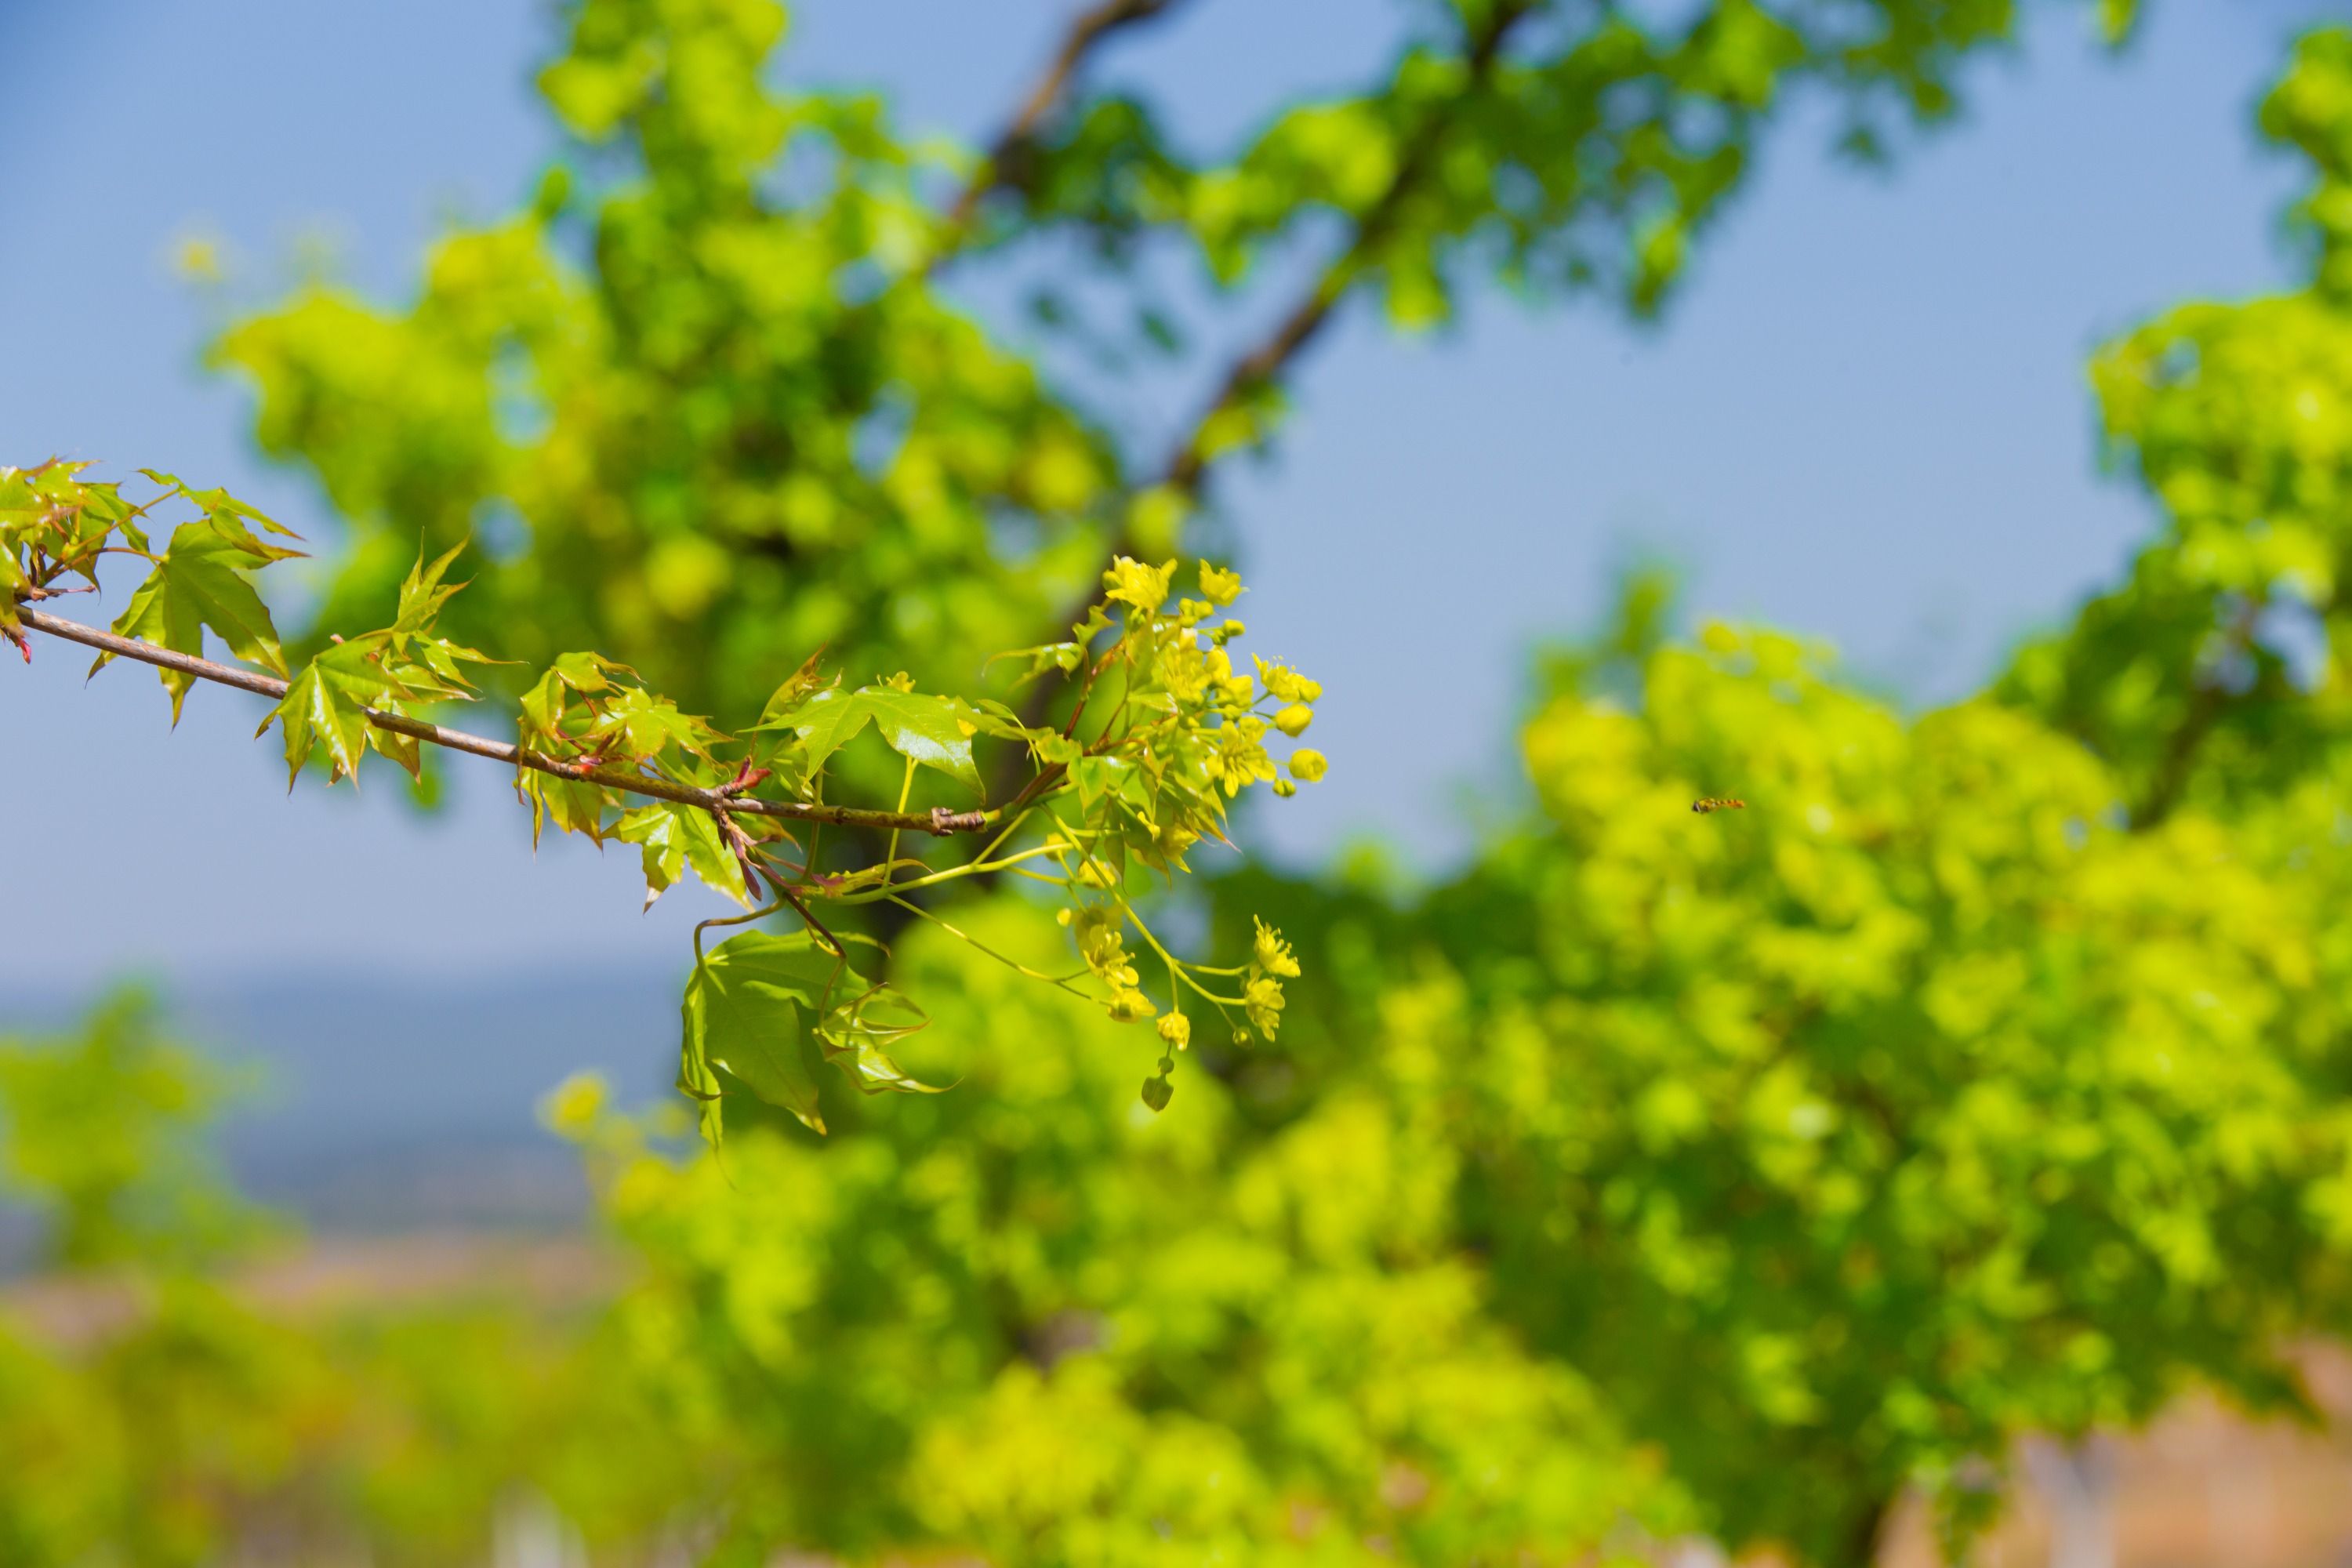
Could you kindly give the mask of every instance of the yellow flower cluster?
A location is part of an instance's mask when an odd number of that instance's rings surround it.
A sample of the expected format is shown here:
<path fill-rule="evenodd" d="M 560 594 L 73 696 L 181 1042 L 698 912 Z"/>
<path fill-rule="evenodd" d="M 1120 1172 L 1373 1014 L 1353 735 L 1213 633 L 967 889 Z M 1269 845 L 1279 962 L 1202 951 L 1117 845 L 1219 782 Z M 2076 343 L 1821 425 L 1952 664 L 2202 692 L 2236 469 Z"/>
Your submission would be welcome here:
<path fill-rule="evenodd" d="M 1281 938 L 1279 931 L 1256 919 L 1253 960 L 1248 968 L 1244 994 L 1246 1016 L 1251 1026 L 1270 1039 L 1276 1034 L 1286 1000 L 1280 983 L 1281 978 L 1297 977 L 1301 972 L 1291 945 Z"/>
<path fill-rule="evenodd" d="M 1081 907 L 1074 915 L 1066 908 L 1057 918 L 1072 928 L 1081 956 L 1091 972 L 1112 989 L 1108 1007 L 1111 1017 L 1118 1023 L 1135 1022 L 1154 1016 L 1158 1009 L 1139 988 L 1139 976 L 1124 947 L 1121 913 L 1116 905 L 1097 904 Z"/>

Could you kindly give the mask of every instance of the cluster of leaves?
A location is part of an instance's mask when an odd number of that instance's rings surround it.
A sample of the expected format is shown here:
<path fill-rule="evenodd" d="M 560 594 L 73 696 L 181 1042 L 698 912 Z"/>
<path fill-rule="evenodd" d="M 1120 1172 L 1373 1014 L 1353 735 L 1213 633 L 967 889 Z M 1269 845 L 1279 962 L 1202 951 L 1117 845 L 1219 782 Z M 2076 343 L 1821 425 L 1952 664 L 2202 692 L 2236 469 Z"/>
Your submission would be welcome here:
<path fill-rule="evenodd" d="M 1571 1369 L 1530 1352 L 1488 1310 L 1482 1270 L 1446 1239 L 1459 1160 L 1439 1119 L 1360 1094 L 1336 1098 L 1271 1139 L 1255 1134 L 1234 1095 L 1211 1079 L 1179 1117 L 1142 1113 L 1115 1052 L 1116 1026 L 929 929 L 904 944 L 907 983 L 946 999 L 923 1068 L 964 1077 L 971 1091 L 859 1112 L 829 1141 L 741 1104 L 725 1165 L 662 1153 L 686 1118 L 675 1105 L 632 1121 L 583 1079 L 552 1098 L 552 1119 L 585 1146 L 633 1282 L 608 1311 L 556 1320 L 487 1301 L 387 1305 L 337 1317 L 275 1297 L 246 1262 L 145 1236 L 102 1276 L 48 1281 L 111 1301 L 64 1336 L 0 1309 L 0 1546 L 28 1568 L 110 1560 L 170 1568 L 249 1553 L 425 1564 L 476 1560 L 519 1495 L 551 1502 L 599 1561 L 761 1561 L 795 1549 L 856 1564 L 931 1553 L 1052 1564 L 1624 1562 L 1689 1519 L 1689 1505 Z M 84 1033 L 8 1048 L 58 1078 L 105 1078 L 97 1093 L 60 1105 L 0 1083 L 13 1127 L 97 1135 L 147 1091 L 103 1068 L 121 1052 Z M 1007 900 L 982 912 L 978 935 L 1030 963 L 1048 962 L 1060 938 L 1041 911 Z M 1442 1076 L 1441 1064 L 1399 1036 L 1381 1047 L 1401 1074 Z M 176 1137 L 196 1131 L 203 1103 L 193 1080 L 167 1119 Z M 194 1064 L 184 1052 L 150 1064 L 164 1079 Z M 137 1185 L 168 1173 L 132 1161 Z"/>
<path fill-rule="evenodd" d="M 2109 443 L 2161 504 L 2168 522 L 2122 587 L 2094 601 L 2067 632 L 2026 649 L 2003 686 L 2003 695 L 2084 741 L 2123 774 L 2135 820 L 2151 824 L 2187 803 L 2227 815 L 2256 809 L 2332 762 L 2352 732 L 2343 668 L 2352 512 L 2352 303 L 2345 210 L 2352 205 L 2352 36 L 2329 28 L 2309 35 L 2261 112 L 2264 132 L 2308 157 L 2319 179 L 2289 216 L 2310 261 L 2311 283 L 2294 292 L 2236 303 L 2196 302 L 2166 313 L 2105 348 L 2092 367 Z"/>
<path fill-rule="evenodd" d="M 287 666 L 274 626 L 247 574 L 299 552 L 268 543 L 251 530 L 289 538 L 288 531 L 220 490 L 195 491 L 170 474 L 142 470 L 163 492 L 141 506 L 125 500 L 118 484 L 82 481 L 79 466 L 51 462 L 31 469 L 0 468 L 0 629 L 30 662 L 30 647 L 23 634 L 19 607 L 72 592 L 97 592 L 100 563 L 109 554 L 134 554 L 155 563 L 116 629 L 176 653 L 201 656 L 204 629 L 208 626 L 236 657 L 283 677 Z M 200 515 L 174 528 L 163 552 L 154 552 L 145 526 L 151 511 L 173 500 L 189 501 Z M 163 679 L 173 698 L 175 723 L 193 676 L 168 669 Z"/>
<path fill-rule="evenodd" d="M 0 472 L 11 634 L 23 637 L 23 605 L 95 588 L 103 558 L 128 554 L 151 567 L 100 658 L 169 653 L 201 660 L 206 631 L 271 676 L 282 695 L 261 726 L 281 728 L 291 783 L 319 756 L 332 781 L 356 775 L 371 749 L 418 775 L 425 742 L 507 755 L 535 825 L 639 847 L 650 904 L 688 870 L 751 912 L 697 928 L 697 964 L 685 997 L 680 1089 L 703 1103 L 706 1132 L 718 1139 L 722 1096 L 741 1088 L 824 1130 L 812 1054 L 835 1064 L 865 1093 L 922 1090 L 885 1048 L 922 1026 L 920 1012 L 889 984 L 866 979 L 849 963 L 849 942 L 816 912 L 884 902 L 933 921 L 916 896 L 979 876 L 1013 876 L 1060 897 L 1087 967 L 1070 976 L 1024 971 L 1080 995 L 1090 973 L 1112 1018 L 1135 1023 L 1160 1013 L 1124 954 L 1125 931 L 1136 931 L 1165 966 L 1169 1008 L 1159 1033 L 1175 1049 L 1188 1043 L 1187 994 L 1228 1016 L 1237 1040 L 1278 1027 L 1281 976 L 1298 971 L 1270 932 L 1249 966 L 1213 969 L 1182 962 L 1146 927 L 1129 894 L 1189 870 L 1184 853 L 1204 838 L 1226 840 L 1228 801 L 1260 781 L 1286 795 L 1327 769 L 1320 752 L 1295 749 L 1285 779 L 1265 741 L 1305 731 L 1320 687 L 1292 670 L 1259 660 L 1257 676 L 1234 672 L 1227 647 L 1245 628 L 1223 612 L 1244 591 L 1237 574 L 1201 563 L 1202 596 L 1168 605 L 1178 563 L 1152 567 L 1121 557 L 1104 576 L 1105 597 L 1063 641 L 1007 655 L 1074 688 L 1062 724 L 1029 724 L 1003 702 L 920 693 L 905 673 L 848 691 L 812 657 L 770 694 L 758 722 L 733 737 L 650 689 L 628 668 L 594 653 L 562 654 L 520 696 L 514 747 L 451 734 L 418 716 L 478 696 L 466 672 L 489 660 L 439 633 L 457 549 L 410 568 L 388 627 L 329 642 L 290 672 L 251 574 L 295 552 L 254 534 L 291 535 L 243 503 L 153 474 L 163 493 L 138 507 L 66 464 Z M 1016 747 L 1033 772 L 1003 807 L 909 812 L 922 769 L 976 794 L 985 786 L 972 747 L 982 738 Z M 843 807 L 824 799 L 835 759 L 870 728 L 903 763 L 896 811 Z M 823 853 L 826 826 L 887 831 L 880 858 L 841 865 Z M 802 923 L 797 933 L 745 932 L 702 952 L 702 930 L 788 912 Z M 901 837 L 985 834 L 978 854 L 940 863 Z M 158 552 L 144 525 L 156 507 L 178 500 L 200 509 Z M 159 664 L 177 715 L 194 669 Z M 1173 1059 L 1165 1053 L 1145 1098 L 1164 1107 Z M 1222 994 L 1203 982 L 1235 975 L 1244 985 Z"/>
<path fill-rule="evenodd" d="M 1787 637 L 1712 627 L 1696 647 L 1661 647 L 1592 677 L 1636 698 L 1629 710 L 1579 684 L 1547 703 L 1524 740 L 1547 822 L 1432 898 L 1397 938 L 1432 1049 L 1454 1068 L 1438 1089 L 1476 1158 L 1460 1223 L 1492 1260 L 1499 1312 L 1596 1380 L 1636 1432 L 1661 1441 L 1728 1542 L 1780 1542 L 1814 1563 L 1867 1563 L 1892 1498 L 1924 1485 L 1960 1534 L 1990 1515 L 2013 1435 L 2139 1424 L 2195 1382 L 2259 1410 L 2298 1406 L 2283 1351 L 2296 1333 L 2342 1321 L 2343 1233 L 2314 1206 L 2352 1157 L 2340 1110 L 2352 1056 L 2328 931 L 2336 873 L 2300 877 L 2202 816 L 2134 834 L 2120 824 L 2118 780 L 2067 737 L 1984 699 L 1910 721 L 1829 679 L 1818 655 Z M 1690 800 L 1736 777 L 1748 809 L 1694 819 Z"/>
<path fill-rule="evenodd" d="M 2352 457 L 2339 233 L 2352 179 L 2352 34 L 2306 37 L 2262 122 L 2312 154 L 2321 179 L 2300 211 L 2312 244 L 2313 285 L 2284 297 L 2175 310 L 2108 348 L 2093 367 L 2110 436 L 2164 510 L 2164 527 L 2129 574 L 1972 701 L 1909 720 L 1843 682 L 1820 649 L 1767 632 L 1713 627 L 1675 647 L 1655 584 L 1634 584 L 1614 634 L 1560 658 L 1523 742 L 1542 815 L 1461 878 L 1403 910 L 1341 889 L 1240 879 L 1230 896 L 1280 917 L 1328 980 L 1293 996 L 1286 1081 L 1251 1063 L 1244 1078 L 1272 1102 L 1306 1106 L 1360 1081 L 1360 1041 L 1404 1016 L 1432 1033 L 1452 1075 L 1386 1090 L 1444 1102 L 1468 1161 L 1456 1237 L 1493 1260 L 1496 1311 L 1595 1380 L 1634 1435 L 1659 1441 L 1728 1546 L 1778 1545 L 1818 1564 L 1865 1563 L 1894 1498 L 1925 1485 L 1958 1536 L 1991 1514 L 2014 1437 L 2140 1423 L 2189 1386 L 2263 1413 L 2308 1411 L 2283 1351 L 2296 1336 L 2352 1327 L 2352 1030 L 2345 927 L 2352 752 L 2346 743 L 2345 494 Z M 1736 789 L 1746 809 L 1694 816 L 1690 805 Z"/>
<path fill-rule="evenodd" d="M 1313 226 L 1339 219 L 1355 240 L 1325 288 L 1377 289 L 1392 324 L 1412 331 L 1450 319 L 1465 286 L 1490 275 L 1534 294 L 1600 287 L 1638 313 L 1653 312 L 1683 268 L 1692 239 L 1744 177 L 1758 133 L 1783 96 L 1811 83 L 1828 83 L 1843 97 L 1849 149 L 1881 153 L 1900 113 L 1928 120 L 1951 110 L 1953 69 L 1972 50 L 2010 31 L 2009 5 L 1882 5 L 1834 10 L 1733 0 L 1666 15 L 1499 0 L 1425 5 L 1385 79 L 1360 94 L 1284 108 L 1228 163 L 1189 159 L 1171 141 L 1147 100 L 1116 93 L 1074 107 L 1024 146 L 1004 196 L 990 204 L 995 237 L 1074 227 L 1117 260 L 1158 233 L 1189 243 L 1214 279 L 1230 288 Z M 1260 436 L 1239 404 L 1213 445 Z"/>
<path fill-rule="evenodd" d="M 949 176 L 939 160 L 894 138 L 877 104 L 856 96 L 776 92 L 761 75 L 784 16 L 764 0 L 596 0 L 568 7 L 569 46 L 540 84 L 574 152 L 512 219 L 440 242 L 413 310 L 389 314 L 328 287 L 226 332 L 216 353 L 259 383 L 263 446 L 310 461 L 357 534 L 322 612 L 328 625 L 381 622 L 422 539 L 432 552 L 478 533 L 491 555 L 448 624 L 462 639 L 539 668 L 568 648 L 594 647 L 637 668 L 654 687 L 731 727 L 752 723 L 779 669 L 824 645 L 850 669 L 910 670 L 927 689 L 960 686 L 988 656 L 1034 638 L 1090 592 L 1106 553 L 1084 521 L 1108 492 L 1117 463 L 1103 437 L 1055 398 L 1034 371 L 918 276 L 943 223 L 917 188 Z M 1028 528 L 1034 546 L 1018 564 L 999 557 L 997 534 Z"/>

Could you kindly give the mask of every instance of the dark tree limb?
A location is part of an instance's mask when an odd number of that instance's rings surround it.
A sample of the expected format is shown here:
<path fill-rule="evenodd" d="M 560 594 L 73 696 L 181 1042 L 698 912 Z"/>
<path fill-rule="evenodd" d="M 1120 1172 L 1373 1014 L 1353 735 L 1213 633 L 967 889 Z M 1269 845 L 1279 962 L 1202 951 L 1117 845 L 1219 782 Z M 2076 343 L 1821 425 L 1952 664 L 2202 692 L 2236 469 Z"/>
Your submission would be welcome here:
<path fill-rule="evenodd" d="M 1066 100 L 1087 58 L 1108 37 L 1127 27 L 1155 18 L 1171 9 L 1181 0 L 1102 0 L 1075 18 L 1048 68 L 988 152 L 985 165 L 959 195 L 949 215 L 953 230 L 959 237 L 970 230 L 981 202 L 994 190 L 1020 185 L 1039 133 Z"/>
<path fill-rule="evenodd" d="M 1209 404 L 1168 461 L 1160 482 L 1192 499 L 1198 496 L 1208 468 L 1207 436 L 1220 417 L 1264 392 L 1321 331 L 1338 306 L 1374 260 L 1397 226 L 1432 170 L 1459 110 L 1486 88 L 1512 29 L 1535 8 L 1534 0 L 1503 0 L 1469 41 L 1465 78 L 1460 91 L 1449 104 L 1430 114 L 1406 144 L 1386 189 L 1360 219 L 1347 247 L 1326 266 L 1310 289 L 1264 342 L 1234 363 Z"/>

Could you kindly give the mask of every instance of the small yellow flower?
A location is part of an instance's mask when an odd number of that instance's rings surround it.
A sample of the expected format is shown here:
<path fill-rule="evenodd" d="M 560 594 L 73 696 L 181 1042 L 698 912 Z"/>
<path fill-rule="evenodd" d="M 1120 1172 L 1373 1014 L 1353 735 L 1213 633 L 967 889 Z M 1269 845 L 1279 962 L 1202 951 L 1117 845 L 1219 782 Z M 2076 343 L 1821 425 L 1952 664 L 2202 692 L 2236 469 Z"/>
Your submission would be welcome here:
<path fill-rule="evenodd" d="M 1181 702 L 1192 703 L 1202 698 L 1213 673 L 1212 656 L 1196 647 L 1180 645 L 1164 652 L 1160 660 L 1160 680 L 1170 693 Z"/>
<path fill-rule="evenodd" d="M 1215 605 L 1222 607 L 1231 605 L 1244 590 L 1242 581 L 1237 572 L 1219 568 L 1203 559 L 1199 564 L 1200 585 L 1203 593 Z"/>
<path fill-rule="evenodd" d="M 1253 958 L 1257 967 L 1276 976 L 1297 977 L 1301 973 L 1291 945 L 1283 940 L 1277 929 L 1269 927 L 1260 919 L 1255 919 L 1255 936 Z"/>
<path fill-rule="evenodd" d="M 1303 703 L 1293 703 L 1279 710 L 1273 718 L 1274 726 L 1285 734 L 1295 739 L 1305 731 L 1311 724 L 1314 715 L 1311 708 Z"/>
<path fill-rule="evenodd" d="M 1203 770 L 1211 778 L 1222 781 L 1228 796 L 1235 796 L 1251 783 L 1260 780 L 1273 781 L 1279 775 L 1274 763 L 1258 740 L 1264 730 L 1263 721 L 1252 718 L 1215 731 L 1219 749 L 1202 761 Z"/>
<path fill-rule="evenodd" d="M 1181 1050 L 1188 1047 L 1191 1031 L 1189 1018 L 1181 1013 L 1172 1012 L 1160 1017 L 1156 1026 L 1159 1037 L 1175 1049 Z"/>
<path fill-rule="evenodd" d="M 1138 983 L 1138 975 L 1123 951 L 1122 919 L 1115 906 L 1088 905 L 1078 910 L 1075 922 L 1075 936 L 1081 954 L 1090 970 L 1118 992 L 1132 989 Z"/>
<path fill-rule="evenodd" d="M 1157 1011 L 1155 1005 L 1139 989 L 1130 988 L 1115 993 L 1108 1005 L 1108 1014 L 1114 1022 L 1129 1023 L 1153 1017 Z"/>
<path fill-rule="evenodd" d="M 1279 1026 L 1281 1012 L 1286 1004 L 1279 981 L 1270 977 L 1262 977 L 1249 982 L 1244 991 L 1245 1010 L 1250 1025 L 1270 1040 L 1274 1037 Z"/>
<path fill-rule="evenodd" d="M 1328 760 L 1320 752 L 1302 747 L 1292 753 L 1288 765 L 1293 777 L 1302 782 L 1312 783 L 1321 780 L 1328 771 Z"/>
<path fill-rule="evenodd" d="M 1272 695 L 1286 702 L 1311 703 L 1320 699 L 1321 689 L 1319 684 L 1282 665 L 1258 658 L 1255 661 L 1260 679 Z"/>
<path fill-rule="evenodd" d="M 1103 576 L 1108 599 L 1127 603 L 1148 614 L 1157 612 L 1167 598 L 1177 563 L 1172 559 L 1159 568 L 1150 567 L 1127 556 L 1119 556 Z"/>

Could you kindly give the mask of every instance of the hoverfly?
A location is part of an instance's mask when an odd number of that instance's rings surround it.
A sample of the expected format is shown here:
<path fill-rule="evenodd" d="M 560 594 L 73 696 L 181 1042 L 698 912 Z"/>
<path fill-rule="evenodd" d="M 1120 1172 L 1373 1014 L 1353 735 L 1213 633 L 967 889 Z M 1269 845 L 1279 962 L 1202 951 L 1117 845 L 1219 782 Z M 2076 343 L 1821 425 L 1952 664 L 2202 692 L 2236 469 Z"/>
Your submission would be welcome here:
<path fill-rule="evenodd" d="M 1731 810 L 1745 809 L 1746 804 L 1742 799 L 1725 797 L 1703 797 L 1694 802 L 1691 809 L 1697 814 L 1704 815 L 1721 810 Z"/>

